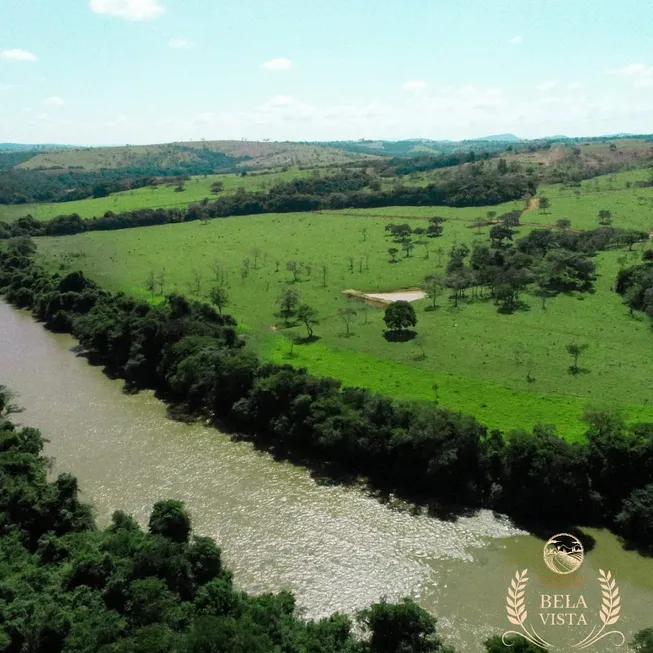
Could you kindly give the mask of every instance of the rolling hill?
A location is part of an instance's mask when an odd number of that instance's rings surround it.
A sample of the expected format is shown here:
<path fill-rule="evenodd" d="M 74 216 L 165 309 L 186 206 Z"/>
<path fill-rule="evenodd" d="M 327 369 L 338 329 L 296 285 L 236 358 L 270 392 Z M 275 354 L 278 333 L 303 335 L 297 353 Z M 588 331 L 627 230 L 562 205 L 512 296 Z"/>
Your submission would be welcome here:
<path fill-rule="evenodd" d="M 279 142 L 233 141 L 200 141 L 138 146 L 81 148 L 73 150 L 60 150 L 36 153 L 32 158 L 19 164 L 17 168 L 33 170 L 66 170 L 91 171 L 106 168 L 113 169 L 132 168 L 168 169 L 189 164 L 200 164 L 206 161 L 214 173 L 234 166 L 257 170 L 281 168 L 288 166 L 305 167 L 319 167 L 331 165 L 340 165 L 363 158 L 371 158 L 372 154 L 360 154 L 318 144 Z"/>

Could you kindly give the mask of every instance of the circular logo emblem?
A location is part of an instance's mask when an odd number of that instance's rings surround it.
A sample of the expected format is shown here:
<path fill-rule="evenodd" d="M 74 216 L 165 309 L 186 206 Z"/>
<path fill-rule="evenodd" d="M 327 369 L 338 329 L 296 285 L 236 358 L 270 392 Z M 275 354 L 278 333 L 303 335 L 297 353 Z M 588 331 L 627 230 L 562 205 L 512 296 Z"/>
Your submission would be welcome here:
<path fill-rule="evenodd" d="M 582 544 L 579 539 L 569 534 L 563 533 L 554 536 L 545 544 L 543 554 L 544 560 L 548 568 L 555 573 L 563 575 L 570 574 L 578 570 L 582 564 L 584 559 L 584 549 Z"/>

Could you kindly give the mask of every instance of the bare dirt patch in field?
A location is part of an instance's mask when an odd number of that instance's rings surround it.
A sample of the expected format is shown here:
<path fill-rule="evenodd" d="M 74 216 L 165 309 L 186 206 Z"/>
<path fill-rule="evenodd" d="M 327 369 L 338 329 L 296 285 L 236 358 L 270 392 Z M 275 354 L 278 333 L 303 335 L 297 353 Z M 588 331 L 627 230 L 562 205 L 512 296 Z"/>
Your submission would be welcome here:
<path fill-rule="evenodd" d="M 416 301 L 426 297 L 426 293 L 419 288 L 414 288 L 400 289 L 395 291 L 376 293 L 365 293 L 352 289 L 347 289 L 342 292 L 349 297 L 358 301 L 364 301 L 373 306 L 384 307 L 391 303 L 398 301 Z"/>

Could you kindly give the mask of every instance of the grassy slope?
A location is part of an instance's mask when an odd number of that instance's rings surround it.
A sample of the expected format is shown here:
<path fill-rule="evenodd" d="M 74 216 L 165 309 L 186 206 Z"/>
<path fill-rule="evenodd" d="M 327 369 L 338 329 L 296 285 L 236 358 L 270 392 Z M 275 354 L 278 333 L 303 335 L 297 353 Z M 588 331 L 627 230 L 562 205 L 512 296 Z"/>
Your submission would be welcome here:
<path fill-rule="evenodd" d="M 254 174 L 244 177 L 234 174 L 195 176 L 184 184 L 185 192 L 174 192 L 176 184 L 142 188 L 116 193 L 104 198 L 79 200 L 74 202 L 15 205 L 0 205 L 0 221 L 10 222 L 28 214 L 39 220 L 46 220 L 60 215 L 77 213 L 83 218 L 90 218 L 103 215 L 107 210 L 116 213 L 142 208 L 181 208 L 200 201 L 205 198 L 215 199 L 218 195 L 212 193 L 210 188 L 215 181 L 221 181 L 225 184 L 223 193 L 233 192 L 241 187 L 250 191 L 263 190 L 276 183 L 297 177 L 310 175 L 310 171 L 295 170 L 263 174 Z"/>
<path fill-rule="evenodd" d="M 586 404 L 623 405 L 630 420 L 653 419 L 648 361 L 653 355 L 653 339 L 648 320 L 629 317 L 618 296 L 611 291 L 622 251 L 598 255 L 599 277 L 594 295 L 559 297 L 549 302 L 544 312 L 537 299 L 526 297 L 531 310 L 510 316 L 499 315 L 491 302 L 468 303 L 454 310 L 443 294 L 437 312 L 423 312 L 429 301 L 417 302 L 419 332 L 428 358 L 416 361 L 418 351 L 412 343 L 387 343 L 382 336 L 382 311 L 373 309 L 358 318 L 350 338 L 343 337 L 344 328 L 337 311 L 346 305 L 342 289 L 381 290 L 413 286 L 445 260 L 452 243 L 487 238 L 487 228 L 478 236 L 468 222 L 488 209 L 394 208 L 307 214 L 266 215 L 157 227 L 39 240 L 41 252 L 53 264 L 81 268 L 107 287 L 145 296 L 144 283 L 149 271 L 166 268 L 167 289 L 188 292 L 194 266 L 203 273 L 203 295 L 212 283 L 211 263 L 219 259 L 229 271 L 231 312 L 245 325 L 248 335 L 268 358 L 287 361 L 288 343 L 272 330 L 283 326 L 274 315 L 276 298 L 291 280 L 284 263 L 291 258 L 313 265 L 311 277 L 304 275 L 297 285 L 303 299 L 320 310 L 319 342 L 296 347 L 293 363 L 305 365 L 314 373 L 334 375 L 350 385 L 362 385 L 399 397 L 433 398 L 432 383 L 438 383 L 441 404 L 473 414 L 494 428 L 529 428 L 536 422 L 555 423 L 568 438 L 578 437 L 582 430 L 580 417 Z M 419 246 L 412 257 L 393 265 L 388 262 L 386 233 L 387 215 L 416 225 L 433 213 L 448 217 L 443 238 L 433 241 L 429 260 Z M 565 215 L 576 226 L 595 226 L 594 183 L 589 183 L 581 200 L 566 197 L 560 188 L 544 189 L 553 202 L 550 214 L 525 213 L 524 221 L 547 223 Z M 653 198 L 653 189 L 601 191 L 600 206 L 614 211 L 616 224 L 641 227 L 646 217 L 637 197 Z M 581 364 L 590 372 L 573 377 L 566 372 L 570 361 L 564 346 L 571 341 L 587 342 L 591 346 Z M 258 246 L 265 253 L 244 283 L 240 277 L 241 262 Z M 327 287 L 322 289 L 320 264 L 328 266 Z M 613 186 L 621 188 L 634 173 L 618 176 Z M 369 269 L 359 272 L 359 262 L 368 256 Z M 354 273 L 348 271 L 348 256 L 355 257 Z M 493 208 L 500 212 L 520 205 L 516 203 Z M 530 366 L 535 383 L 525 379 Z M 632 261 L 638 260 L 639 252 L 632 253 Z M 276 273 L 276 259 L 282 264 Z"/>
<path fill-rule="evenodd" d="M 193 153 L 188 151 L 180 151 L 178 146 L 195 149 L 207 149 L 236 157 L 249 157 L 239 165 L 252 169 L 268 169 L 281 167 L 287 165 L 320 166 L 345 163 L 357 159 L 376 157 L 348 152 L 340 149 L 311 144 L 287 142 L 225 141 L 201 141 L 191 142 L 137 146 L 102 147 L 55 151 L 38 154 L 18 167 L 28 169 L 34 169 L 58 167 L 65 168 L 76 167 L 88 170 L 137 166 L 146 158 L 163 169 L 181 161 L 193 160 Z"/>

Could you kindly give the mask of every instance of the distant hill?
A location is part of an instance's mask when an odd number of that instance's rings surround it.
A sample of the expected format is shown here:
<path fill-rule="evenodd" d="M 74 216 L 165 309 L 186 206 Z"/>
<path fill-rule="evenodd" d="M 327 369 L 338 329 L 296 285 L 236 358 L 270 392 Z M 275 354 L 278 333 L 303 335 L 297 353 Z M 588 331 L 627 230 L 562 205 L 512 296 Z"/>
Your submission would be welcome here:
<path fill-rule="evenodd" d="M 177 174 L 183 174 L 185 170 L 193 170 L 195 174 L 232 170 L 236 168 L 259 169 L 277 169 L 285 167 L 318 167 L 343 164 L 363 158 L 376 158 L 371 154 L 356 153 L 320 144 L 280 142 L 232 141 L 194 141 L 140 146 L 104 147 L 43 151 L 16 166 L 23 169 L 40 170 L 66 170 L 89 171 L 103 169 L 143 169 L 154 173 L 165 170 L 175 170 Z"/>
<path fill-rule="evenodd" d="M 478 138 L 472 140 L 483 142 L 491 142 L 512 143 L 521 142 L 522 139 L 513 134 L 505 134 L 491 135 L 479 138 Z"/>

